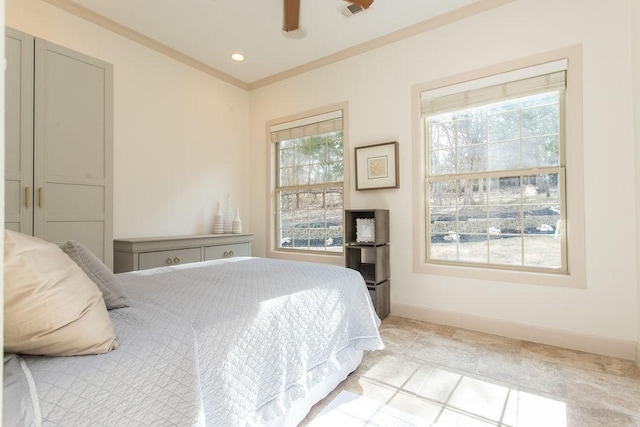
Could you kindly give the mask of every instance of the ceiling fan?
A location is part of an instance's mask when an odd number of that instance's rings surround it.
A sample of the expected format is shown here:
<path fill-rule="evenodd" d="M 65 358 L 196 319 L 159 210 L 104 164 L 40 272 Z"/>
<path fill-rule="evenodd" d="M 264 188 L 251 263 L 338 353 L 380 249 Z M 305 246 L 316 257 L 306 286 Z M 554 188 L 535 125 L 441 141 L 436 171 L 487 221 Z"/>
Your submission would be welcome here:
<path fill-rule="evenodd" d="M 299 28 L 300 0 L 284 0 L 284 8 L 283 31 L 289 32 L 295 30 Z M 370 7 L 374 0 L 347 0 L 348 2 L 359 6 L 365 9 Z"/>

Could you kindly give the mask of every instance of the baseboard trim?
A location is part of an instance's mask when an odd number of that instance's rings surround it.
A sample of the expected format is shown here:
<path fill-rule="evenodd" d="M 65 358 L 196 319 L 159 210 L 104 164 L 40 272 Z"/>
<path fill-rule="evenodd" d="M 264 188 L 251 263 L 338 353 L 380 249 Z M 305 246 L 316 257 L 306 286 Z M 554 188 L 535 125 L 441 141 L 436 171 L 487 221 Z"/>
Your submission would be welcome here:
<path fill-rule="evenodd" d="M 523 340 L 556 346 L 613 357 L 635 361 L 640 365 L 640 343 L 591 335 L 556 329 L 543 327 L 496 319 L 404 304 L 391 303 L 391 314 L 403 317 L 446 325 Z"/>

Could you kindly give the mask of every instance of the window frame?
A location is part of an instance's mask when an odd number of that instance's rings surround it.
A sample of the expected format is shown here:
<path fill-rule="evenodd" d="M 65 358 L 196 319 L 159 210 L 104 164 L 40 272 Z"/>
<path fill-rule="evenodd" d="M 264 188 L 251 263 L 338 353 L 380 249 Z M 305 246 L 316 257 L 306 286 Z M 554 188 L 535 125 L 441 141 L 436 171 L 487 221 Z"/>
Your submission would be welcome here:
<path fill-rule="evenodd" d="M 416 85 L 412 88 L 413 104 L 413 132 L 414 200 L 413 211 L 414 223 L 413 270 L 417 273 L 453 276 L 474 279 L 572 287 L 586 287 L 586 277 L 584 219 L 584 192 L 582 132 L 582 47 L 577 45 L 476 70 Z M 566 213 L 566 264 L 567 272 L 534 270 L 524 267 L 506 269 L 501 266 L 435 261 L 428 260 L 429 240 L 429 224 L 427 192 L 427 137 L 423 124 L 425 119 L 421 112 L 421 93 L 453 85 L 480 80 L 558 60 L 567 60 L 566 87 L 564 91 L 565 107 L 560 120 L 560 130 L 564 132 L 565 143 L 560 145 L 563 151 L 565 174 L 560 174 L 559 179 L 563 179 L 566 191 L 563 208 Z"/>
<path fill-rule="evenodd" d="M 350 181 L 348 131 L 348 102 L 343 102 L 268 121 L 266 125 L 266 140 L 269 147 L 267 159 L 269 176 L 267 180 L 268 189 L 267 210 L 267 230 L 268 236 L 266 240 L 268 257 L 276 258 L 315 262 L 338 265 L 343 265 L 344 251 L 317 251 L 308 249 L 280 248 L 277 241 L 279 213 L 277 196 L 278 192 L 277 181 L 278 167 L 278 144 L 271 140 L 271 129 L 276 126 L 342 110 L 343 156 L 343 170 L 342 193 L 343 204 L 342 211 L 348 208 Z M 309 184 L 301 187 L 309 187 L 326 186 L 323 184 Z M 341 231 L 344 236 L 344 223 Z"/>

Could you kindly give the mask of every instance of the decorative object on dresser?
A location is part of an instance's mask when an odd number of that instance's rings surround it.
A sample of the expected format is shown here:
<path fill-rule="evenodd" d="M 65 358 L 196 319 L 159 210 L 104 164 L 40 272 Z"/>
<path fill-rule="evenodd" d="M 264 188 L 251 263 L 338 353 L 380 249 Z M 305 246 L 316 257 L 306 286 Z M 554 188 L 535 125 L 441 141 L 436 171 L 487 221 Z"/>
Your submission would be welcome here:
<path fill-rule="evenodd" d="M 220 208 L 220 203 L 218 203 L 218 208 L 216 213 L 214 214 L 213 231 L 214 234 L 223 234 L 224 232 L 224 217 Z"/>
<path fill-rule="evenodd" d="M 5 84 L 5 228 L 55 242 L 74 240 L 82 242 L 108 267 L 112 267 L 112 225 L 113 221 L 112 208 L 113 155 L 112 150 L 113 82 L 113 66 L 105 62 L 6 27 L 5 38 L 6 63 Z"/>
<path fill-rule="evenodd" d="M 232 233 L 233 229 L 233 217 L 234 219 L 233 209 L 231 201 L 231 197 L 228 193 L 226 202 L 224 218 L 224 234 L 228 234 Z"/>
<path fill-rule="evenodd" d="M 390 287 L 389 210 L 368 209 L 366 210 L 345 210 L 345 266 L 360 272 L 364 279 L 370 294 L 373 304 L 378 315 L 382 320 L 390 313 Z"/>
<path fill-rule="evenodd" d="M 359 147 L 355 147 L 356 188 L 356 190 L 367 190 L 378 189 L 399 188 L 399 172 L 398 149 L 398 142 L 392 142 Z"/>
<path fill-rule="evenodd" d="M 120 239 L 114 240 L 114 272 L 118 273 L 123 272 L 149 269 L 158 267 L 190 263 L 225 258 L 244 256 L 251 256 L 251 245 L 253 234 L 245 233 L 243 234 L 224 235 L 216 234 L 142 238 Z"/>
<path fill-rule="evenodd" d="M 232 233 L 234 234 L 238 234 L 242 233 L 242 223 L 239 214 L 239 209 L 236 209 L 235 217 L 233 221 L 232 222 Z"/>

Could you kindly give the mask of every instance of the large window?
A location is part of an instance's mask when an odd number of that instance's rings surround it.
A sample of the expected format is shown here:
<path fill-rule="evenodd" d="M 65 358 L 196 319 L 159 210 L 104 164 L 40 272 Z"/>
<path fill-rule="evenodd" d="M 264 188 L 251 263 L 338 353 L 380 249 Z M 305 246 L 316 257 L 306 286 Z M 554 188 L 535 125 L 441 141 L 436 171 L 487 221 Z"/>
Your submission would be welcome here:
<path fill-rule="evenodd" d="M 271 127 L 271 139 L 275 146 L 275 162 L 276 182 L 274 207 L 276 207 L 275 234 L 275 247 L 280 250 L 331 253 L 342 254 L 343 236 L 343 186 L 344 164 L 343 129 L 342 110 L 277 125 Z"/>
<path fill-rule="evenodd" d="M 425 161 L 425 226 L 426 262 L 438 264 L 463 265 L 567 274 L 565 150 L 564 116 L 565 110 L 566 60 L 469 83 L 422 92 L 421 100 Z"/>

